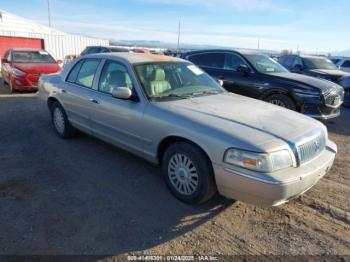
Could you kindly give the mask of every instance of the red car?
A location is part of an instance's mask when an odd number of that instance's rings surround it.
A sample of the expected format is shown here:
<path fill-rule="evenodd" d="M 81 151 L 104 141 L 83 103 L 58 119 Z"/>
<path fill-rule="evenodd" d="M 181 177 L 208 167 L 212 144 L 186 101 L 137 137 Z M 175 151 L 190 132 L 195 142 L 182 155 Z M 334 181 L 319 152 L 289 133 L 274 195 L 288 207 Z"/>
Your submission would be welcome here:
<path fill-rule="evenodd" d="M 41 74 L 58 73 L 61 69 L 59 65 L 61 61 L 56 61 L 48 52 L 44 50 L 32 49 L 17 49 L 11 49 L 7 50 L 3 59 L 2 58 L 2 63 L 1 72 L 4 83 L 9 84 L 11 93 L 15 91 L 24 91 L 37 90 L 38 86 L 38 82 Z"/>

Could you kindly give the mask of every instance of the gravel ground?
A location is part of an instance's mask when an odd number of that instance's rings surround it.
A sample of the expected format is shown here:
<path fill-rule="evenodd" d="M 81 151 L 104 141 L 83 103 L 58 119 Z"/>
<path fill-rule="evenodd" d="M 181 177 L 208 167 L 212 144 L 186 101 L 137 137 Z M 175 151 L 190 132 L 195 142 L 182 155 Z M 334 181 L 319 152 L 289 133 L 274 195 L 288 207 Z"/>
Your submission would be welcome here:
<path fill-rule="evenodd" d="M 208 203 L 197 207 L 188 206 L 174 199 L 163 182 L 159 169 L 136 157 L 91 137 L 82 134 L 71 140 L 61 140 L 53 132 L 47 109 L 34 93 L 9 95 L 6 88 L 0 86 L 0 254 L 91 254 L 104 256 L 141 253 L 150 254 L 197 254 L 214 255 L 221 254 L 244 255 L 249 254 L 300 255 L 311 254 L 316 255 L 333 254 L 350 256 L 350 109 L 344 109 L 341 117 L 327 124 L 331 139 L 337 143 L 339 150 L 334 166 L 330 173 L 302 197 L 280 207 L 265 209 L 242 203 L 226 200 L 218 196 Z"/>

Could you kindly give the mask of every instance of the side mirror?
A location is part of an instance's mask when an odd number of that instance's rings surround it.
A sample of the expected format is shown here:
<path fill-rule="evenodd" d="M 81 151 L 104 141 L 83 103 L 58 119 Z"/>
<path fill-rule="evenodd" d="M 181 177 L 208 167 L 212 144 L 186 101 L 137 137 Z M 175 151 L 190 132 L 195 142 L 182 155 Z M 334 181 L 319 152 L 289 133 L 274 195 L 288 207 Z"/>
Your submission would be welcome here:
<path fill-rule="evenodd" d="M 132 92 L 129 88 L 125 87 L 117 87 L 112 90 L 112 95 L 114 98 L 126 100 L 130 99 L 132 96 Z"/>
<path fill-rule="evenodd" d="M 7 63 L 8 63 L 8 60 L 6 58 L 2 58 L 1 61 L 2 64 Z"/>
<path fill-rule="evenodd" d="M 247 65 L 243 64 L 239 66 L 238 65 L 237 71 L 243 73 L 245 75 L 249 73 L 250 71 L 249 67 Z"/>
<path fill-rule="evenodd" d="M 63 63 L 63 61 L 62 60 L 58 60 L 56 61 L 58 65 L 62 65 Z"/>

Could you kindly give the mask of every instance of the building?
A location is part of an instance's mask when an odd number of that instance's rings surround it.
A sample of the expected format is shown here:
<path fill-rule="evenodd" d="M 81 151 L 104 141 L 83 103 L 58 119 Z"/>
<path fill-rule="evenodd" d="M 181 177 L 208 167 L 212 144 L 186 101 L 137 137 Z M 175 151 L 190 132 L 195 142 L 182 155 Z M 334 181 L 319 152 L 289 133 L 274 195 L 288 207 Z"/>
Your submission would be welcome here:
<path fill-rule="evenodd" d="M 2 58 L 7 49 L 19 47 L 30 48 L 41 48 L 47 51 L 57 60 L 63 60 L 67 55 L 74 54 L 80 54 L 85 47 L 90 45 L 99 46 L 105 46 L 110 44 L 108 40 L 82 36 L 69 34 L 40 24 L 30 20 L 23 18 L 2 10 L 0 10 L 0 54 Z"/>

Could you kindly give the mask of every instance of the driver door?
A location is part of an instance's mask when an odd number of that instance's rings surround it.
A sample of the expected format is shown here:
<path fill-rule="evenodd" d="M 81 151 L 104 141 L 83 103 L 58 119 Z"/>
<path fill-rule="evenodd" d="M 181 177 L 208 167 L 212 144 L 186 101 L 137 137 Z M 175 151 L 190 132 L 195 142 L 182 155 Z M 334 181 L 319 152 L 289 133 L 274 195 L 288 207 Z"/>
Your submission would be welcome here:
<path fill-rule="evenodd" d="M 242 58 L 235 54 L 231 53 L 225 53 L 225 60 L 223 74 L 223 87 L 230 92 L 250 97 L 257 98 L 260 96 L 260 82 L 257 75 L 252 71 L 252 69 L 250 73 L 243 73 L 238 71 L 238 67 L 242 65 L 246 65 L 249 69 L 250 67 Z"/>
<path fill-rule="evenodd" d="M 92 131 L 94 135 L 102 139 L 134 153 L 141 154 L 144 147 L 144 140 L 142 139 L 143 115 L 145 108 L 145 103 L 137 99 L 124 100 L 115 98 L 112 95 L 112 90 L 117 87 L 126 87 L 131 89 L 134 95 L 136 94 L 130 72 L 126 66 L 120 62 L 110 60 L 106 60 L 100 75 L 98 86 L 93 98 L 94 103 L 91 109 L 91 113 Z"/>

